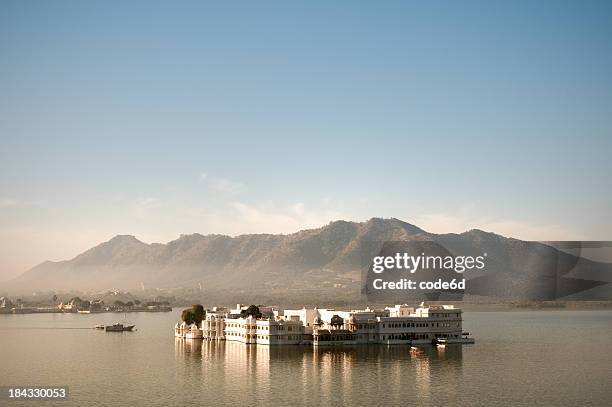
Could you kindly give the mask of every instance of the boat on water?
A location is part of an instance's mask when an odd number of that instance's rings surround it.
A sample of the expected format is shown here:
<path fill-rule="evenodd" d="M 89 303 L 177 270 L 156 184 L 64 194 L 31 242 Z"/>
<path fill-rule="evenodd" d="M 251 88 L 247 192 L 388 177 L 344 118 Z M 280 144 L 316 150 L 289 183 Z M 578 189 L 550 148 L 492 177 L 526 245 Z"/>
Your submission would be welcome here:
<path fill-rule="evenodd" d="M 101 330 L 105 329 L 105 325 L 101 324 L 97 324 L 99 325 L 95 325 L 94 328 L 95 329 L 101 329 Z"/>
<path fill-rule="evenodd" d="M 104 330 L 107 332 L 115 332 L 132 331 L 135 326 L 136 325 L 125 325 L 122 323 L 114 323 L 116 324 L 104 326 Z"/>
<path fill-rule="evenodd" d="M 425 352 L 417 347 L 413 346 L 411 346 L 410 349 L 410 354 L 416 356 L 424 355 L 425 353 Z"/>

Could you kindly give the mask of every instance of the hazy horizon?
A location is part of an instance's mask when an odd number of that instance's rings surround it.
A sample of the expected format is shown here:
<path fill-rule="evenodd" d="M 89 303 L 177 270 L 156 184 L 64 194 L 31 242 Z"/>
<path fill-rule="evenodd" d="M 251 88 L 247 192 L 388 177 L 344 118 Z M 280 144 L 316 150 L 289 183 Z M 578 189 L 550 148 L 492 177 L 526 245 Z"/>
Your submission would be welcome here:
<path fill-rule="evenodd" d="M 215 3 L 187 2 L 180 6 L 139 1 L 92 4 L 75 1 L 56 3 L 5 1 L 0 4 L 0 244 L 0 281 L 12 278 L 45 260 L 66 260 L 118 234 L 130 234 L 146 242 L 168 242 L 183 234 L 289 233 L 339 220 L 363 221 L 373 217 L 398 218 L 434 233 L 461 232 L 475 228 L 526 240 L 612 240 L 609 184 L 612 174 L 612 2 L 579 3 L 546 1 L 536 3 L 446 2 L 442 5 L 396 2 L 348 7 L 354 3 L 272 3 L 267 7 L 246 2 L 237 7 Z"/>
<path fill-rule="evenodd" d="M 127 233 L 123 234 L 115 234 L 96 242 L 92 243 L 92 245 L 81 250 L 73 255 L 65 258 L 47 259 L 33 265 L 27 269 L 18 272 L 13 276 L 7 277 L 4 281 L 10 280 L 18 276 L 33 267 L 47 261 L 54 261 L 54 262 L 67 260 L 71 260 L 78 255 L 85 251 L 105 242 L 107 242 L 118 236 L 131 236 L 143 243 L 148 244 L 167 244 L 180 238 L 185 235 L 199 234 L 206 235 L 219 234 L 217 233 L 203 234 L 198 232 L 194 232 L 189 234 L 180 234 L 167 240 L 148 241 L 136 235 Z M 273 234 L 282 234 L 284 235 L 291 234 L 310 229 L 317 229 L 325 226 L 331 222 L 340 221 L 362 223 L 374 218 L 367 219 L 360 220 L 344 219 L 337 219 L 331 220 L 325 224 L 313 226 L 291 231 L 272 233 Z M 266 232 L 253 232 L 249 233 L 221 234 L 220 235 L 228 236 L 233 238 L 250 234 L 262 234 Z M 427 232 L 436 233 L 431 231 L 416 224 L 412 225 L 419 227 Z M 397 219 L 400 221 L 413 224 L 402 219 Z M 467 229 L 456 233 L 466 232 L 471 229 Z M 444 230 L 437 233 L 447 233 Z M 484 231 L 487 232 L 495 232 L 493 231 Z M 507 237 L 514 237 L 512 236 L 504 236 Z"/>

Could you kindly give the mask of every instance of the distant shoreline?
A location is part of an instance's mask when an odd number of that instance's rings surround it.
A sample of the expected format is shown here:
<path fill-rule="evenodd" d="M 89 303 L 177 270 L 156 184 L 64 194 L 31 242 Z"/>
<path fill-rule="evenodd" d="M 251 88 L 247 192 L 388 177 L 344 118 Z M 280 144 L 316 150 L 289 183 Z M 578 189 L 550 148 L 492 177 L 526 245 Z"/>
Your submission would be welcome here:
<path fill-rule="evenodd" d="M 139 313 L 170 312 L 174 309 L 171 307 L 166 307 L 155 309 L 141 309 L 119 310 L 79 312 L 66 312 L 59 309 L 48 307 L 31 308 L 14 308 L 9 311 L 0 311 L 0 315 L 15 315 L 38 314 L 82 314 L 86 315 L 95 314 L 105 314 L 128 313 Z"/>
<path fill-rule="evenodd" d="M 568 301 L 564 302 L 554 301 L 549 302 L 527 301 L 505 302 L 493 302 L 489 303 L 467 302 L 455 301 L 454 304 L 467 312 L 493 312 L 504 311 L 508 312 L 519 311 L 559 311 L 563 310 L 570 311 L 612 310 L 612 301 Z M 106 314 L 129 313 L 144 313 L 171 312 L 177 308 L 185 307 L 192 302 L 178 302 L 174 306 L 170 306 L 157 309 L 143 309 L 117 310 L 86 312 L 63 312 L 62 310 L 49 307 L 27 308 L 5 311 L 0 310 L 0 315 L 54 314 Z M 356 308 L 366 305 L 376 307 L 392 305 L 375 303 L 367 304 L 356 302 L 350 304 L 334 304 L 332 303 L 325 305 L 331 308 L 343 307 Z M 310 304 L 293 304 L 293 302 L 275 302 L 267 305 L 278 305 L 282 303 L 288 304 L 282 306 L 307 306 Z M 435 305 L 440 302 L 429 301 L 428 304 Z"/>

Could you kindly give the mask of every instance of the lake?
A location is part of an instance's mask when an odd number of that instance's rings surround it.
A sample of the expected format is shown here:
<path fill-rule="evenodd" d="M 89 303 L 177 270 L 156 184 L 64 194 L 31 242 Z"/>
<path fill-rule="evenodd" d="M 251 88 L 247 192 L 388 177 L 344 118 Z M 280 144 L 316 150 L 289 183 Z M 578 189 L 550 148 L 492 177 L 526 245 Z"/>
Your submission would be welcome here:
<path fill-rule="evenodd" d="M 136 323 L 136 332 L 108 333 L 90 328 L 97 324 L 108 324 L 124 320 L 124 314 L 52 314 L 0 315 L 0 385 L 68 385 L 70 398 L 54 404 L 69 406 L 100 406 L 104 405 L 149 406 L 185 405 L 195 403 L 203 405 L 352 405 L 375 406 L 393 405 L 540 406 L 612 406 L 612 311 L 558 311 L 464 312 L 464 328 L 476 338 L 476 345 L 450 346 L 444 350 L 426 346 L 422 355 L 411 356 L 406 346 L 365 345 L 333 348 L 248 346 L 230 342 L 192 342 L 174 338 L 173 327 L 180 314 L 178 310 L 169 313 L 127 313 L 128 321 Z M 45 405 L 49 402 L 13 402 L 7 405 Z"/>

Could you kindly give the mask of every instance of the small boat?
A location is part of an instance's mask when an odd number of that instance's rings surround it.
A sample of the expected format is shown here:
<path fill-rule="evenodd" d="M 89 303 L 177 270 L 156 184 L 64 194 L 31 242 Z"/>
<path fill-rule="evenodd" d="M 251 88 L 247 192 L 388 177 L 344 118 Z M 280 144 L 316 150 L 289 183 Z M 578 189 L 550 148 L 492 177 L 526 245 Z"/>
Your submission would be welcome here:
<path fill-rule="evenodd" d="M 105 325 L 101 324 L 97 324 L 99 325 L 95 325 L 94 328 L 94 329 L 98 329 L 102 330 L 105 329 Z"/>
<path fill-rule="evenodd" d="M 410 354 L 413 355 L 422 355 L 425 353 L 422 350 L 414 346 L 411 346 L 410 349 Z"/>
<path fill-rule="evenodd" d="M 134 325 L 125 325 L 121 323 L 116 323 L 116 324 L 105 326 L 105 328 L 104 328 L 106 332 L 115 332 L 132 331 L 132 329 L 136 326 Z"/>

